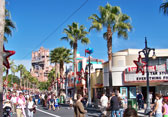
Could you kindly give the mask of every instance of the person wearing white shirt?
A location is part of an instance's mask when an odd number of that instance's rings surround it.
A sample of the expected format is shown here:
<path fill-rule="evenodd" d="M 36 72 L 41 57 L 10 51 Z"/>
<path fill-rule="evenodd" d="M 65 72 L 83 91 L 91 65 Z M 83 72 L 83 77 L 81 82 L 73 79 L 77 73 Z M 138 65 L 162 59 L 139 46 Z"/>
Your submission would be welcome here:
<path fill-rule="evenodd" d="M 108 105 L 108 98 L 105 94 L 104 92 L 100 100 L 101 106 L 101 111 L 104 117 L 105 115 L 106 117 L 107 112 L 106 109 Z"/>
<path fill-rule="evenodd" d="M 28 113 L 28 117 L 33 117 L 33 112 L 35 107 L 34 103 L 31 96 L 30 98 L 29 96 L 29 99 L 27 103 Z"/>
<path fill-rule="evenodd" d="M 15 115 L 16 112 L 16 98 L 17 98 L 15 93 L 14 92 L 10 101 L 12 102 L 12 110 Z"/>

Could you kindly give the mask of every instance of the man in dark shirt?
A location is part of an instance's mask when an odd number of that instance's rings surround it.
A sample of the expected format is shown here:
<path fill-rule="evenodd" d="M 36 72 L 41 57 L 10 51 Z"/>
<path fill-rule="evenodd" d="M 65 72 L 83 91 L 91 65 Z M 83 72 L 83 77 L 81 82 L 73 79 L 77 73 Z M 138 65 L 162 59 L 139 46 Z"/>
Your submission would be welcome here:
<path fill-rule="evenodd" d="M 143 109 L 143 96 L 140 90 L 139 93 L 137 96 L 138 107 L 139 111 L 142 107 Z"/>
<path fill-rule="evenodd" d="M 110 101 L 111 109 L 111 117 L 115 117 L 119 117 L 119 101 L 117 96 L 115 96 L 115 93 L 112 93 L 112 97 Z M 117 116 L 115 116 L 115 115 L 116 115 Z"/>

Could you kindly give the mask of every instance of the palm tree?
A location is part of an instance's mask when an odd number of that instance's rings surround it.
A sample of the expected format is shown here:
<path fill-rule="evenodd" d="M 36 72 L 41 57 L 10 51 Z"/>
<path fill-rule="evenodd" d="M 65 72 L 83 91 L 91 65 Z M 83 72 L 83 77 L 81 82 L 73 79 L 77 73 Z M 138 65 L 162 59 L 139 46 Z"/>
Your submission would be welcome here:
<path fill-rule="evenodd" d="M 160 10 L 162 10 L 165 15 L 167 14 L 168 16 L 168 2 L 165 2 L 160 5 Z"/>
<path fill-rule="evenodd" d="M 91 41 L 85 36 L 90 32 L 85 31 L 86 27 L 85 29 L 84 25 L 80 25 L 79 27 L 78 23 L 74 22 L 73 21 L 72 25 L 68 25 L 68 26 L 69 27 L 64 29 L 64 33 L 66 34 L 66 37 L 62 37 L 61 40 L 65 40 L 69 41 L 71 48 L 73 48 L 73 58 L 74 74 L 74 94 L 77 93 L 76 90 L 77 92 L 76 87 L 76 70 L 77 72 L 76 59 L 77 53 L 78 41 L 81 41 L 82 44 L 87 44 Z"/>
<path fill-rule="evenodd" d="M 4 34 L 5 20 L 5 0 L 0 0 L 0 115 L 3 115 L 3 107 L 2 109 L 3 105 L 3 66 L 2 68 L 3 64 L 3 54 L 2 56 L 3 50 L 3 40 Z"/>
<path fill-rule="evenodd" d="M 23 72 L 24 72 L 26 68 L 25 69 L 24 65 L 20 64 L 19 66 L 18 64 L 18 68 L 17 71 L 20 71 L 20 87 L 22 87 L 22 77 L 23 79 L 22 75 L 23 77 Z"/>
<path fill-rule="evenodd" d="M 55 57 L 53 58 L 57 60 L 57 61 L 60 65 L 60 77 L 63 82 L 64 65 L 64 63 L 70 63 L 72 58 L 70 57 L 72 54 L 70 49 L 67 49 L 63 47 L 57 47 L 59 48 L 54 48 L 56 49 L 52 50 L 50 56 L 51 54 L 51 61 L 53 56 Z M 61 88 L 63 88 L 62 86 Z"/>
<path fill-rule="evenodd" d="M 14 61 L 12 61 L 12 65 L 11 63 L 10 68 L 13 76 L 14 75 L 15 77 L 15 73 L 17 72 L 17 65 L 14 64 Z M 13 83 L 13 77 L 12 79 L 12 85 Z"/>
<path fill-rule="evenodd" d="M 5 31 L 4 40 L 5 42 L 9 42 L 8 41 L 6 36 L 12 36 L 12 30 L 10 29 L 15 29 L 16 28 L 14 23 L 13 23 L 11 19 L 11 14 L 10 13 L 6 8 L 5 10 L 5 24 L 4 33 Z"/>
<path fill-rule="evenodd" d="M 56 51 L 51 51 L 50 54 L 50 59 L 51 63 L 54 63 L 55 65 L 55 79 L 53 79 L 54 83 L 56 80 L 55 88 L 56 86 L 56 97 L 58 93 L 57 94 L 57 90 L 58 80 L 57 82 L 58 74 L 58 66 L 57 53 L 54 52 Z"/>
<path fill-rule="evenodd" d="M 53 69 L 49 72 L 48 77 L 48 81 L 46 81 L 50 84 L 53 84 L 51 83 L 55 80 L 53 79 L 57 77 L 56 76 L 55 69 Z M 54 90 L 54 85 L 53 88 Z M 56 88 L 56 90 L 57 90 L 57 89 Z"/>
<path fill-rule="evenodd" d="M 129 24 L 130 17 L 127 15 L 122 13 L 120 7 L 118 6 L 111 6 L 108 2 L 105 7 L 99 6 L 99 8 L 100 18 L 97 14 L 93 14 L 87 19 L 92 20 L 92 24 L 89 30 L 96 29 L 98 31 L 99 31 L 104 28 L 103 27 L 107 28 L 107 32 L 104 33 L 103 36 L 105 40 L 107 40 L 108 55 L 109 67 L 109 86 L 112 86 L 112 73 L 111 75 L 112 69 L 112 36 L 114 32 L 117 32 L 118 37 L 124 37 L 122 38 L 127 39 L 128 37 L 128 31 L 131 31 L 132 27 L 130 23 Z"/>

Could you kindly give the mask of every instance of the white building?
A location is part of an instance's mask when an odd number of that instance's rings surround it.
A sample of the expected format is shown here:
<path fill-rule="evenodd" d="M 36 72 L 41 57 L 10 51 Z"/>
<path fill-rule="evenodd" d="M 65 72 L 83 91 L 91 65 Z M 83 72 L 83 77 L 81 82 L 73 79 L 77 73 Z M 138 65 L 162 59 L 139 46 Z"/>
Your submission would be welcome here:
<path fill-rule="evenodd" d="M 135 91 L 141 90 L 144 95 L 145 99 L 146 97 L 146 71 L 145 69 L 145 74 L 143 76 L 141 72 L 137 73 L 136 74 L 136 69 L 137 69 L 136 65 L 133 61 L 135 60 L 138 61 L 138 52 L 142 50 L 143 49 L 125 49 L 127 50 L 122 50 L 112 54 L 113 58 L 112 59 L 112 85 L 114 89 L 119 90 L 120 90 L 120 93 L 125 94 L 130 98 L 135 98 L 136 94 L 136 92 L 130 92 L 131 90 L 136 89 Z M 166 62 L 168 61 L 168 49 L 157 49 L 156 48 L 155 53 L 157 57 L 154 61 L 152 58 L 153 53 L 151 50 L 149 57 L 149 70 L 150 88 L 150 92 L 152 92 L 154 96 L 155 94 L 155 92 L 161 93 L 164 95 L 168 95 L 168 77 L 167 66 Z M 103 74 L 104 80 L 103 85 L 108 88 L 109 83 L 108 68 L 108 62 L 105 62 L 103 66 Z M 142 61 L 145 61 L 143 52 L 142 54 L 141 52 Z"/>

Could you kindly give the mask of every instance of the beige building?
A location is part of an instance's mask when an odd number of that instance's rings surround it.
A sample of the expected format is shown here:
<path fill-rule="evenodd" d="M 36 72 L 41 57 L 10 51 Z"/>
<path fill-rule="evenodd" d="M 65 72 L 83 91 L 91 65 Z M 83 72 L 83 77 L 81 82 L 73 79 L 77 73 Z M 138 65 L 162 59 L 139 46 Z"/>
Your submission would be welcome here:
<path fill-rule="evenodd" d="M 138 61 L 138 52 L 142 50 L 143 49 L 125 49 L 127 50 L 122 50 L 115 53 L 113 53 L 112 66 L 112 85 L 114 88 L 114 90 L 120 90 L 120 92 L 130 98 L 135 98 L 136 92 L 129 92 L 132 90 L 136 89 L 136 91 L 141 90 L 144 95 L 145 98 L 146 96 L 146 68 L 144 67 L 145 74 L 143 76 L 141 72 L 137 73 L 136 72 L 137 67 L 135 63 L 133 62 L 134 60 Z M 150 92 L 154 95 L 156 91 L 164 95 L 168 95 L 168 74 L 167 70 L 168 70 L 166 62 L 167 64 L 168 62 L 168 49 L 157 49 L 156 48 L 155 53 L 157 57 L 156 59 L 152 59 L 153 51 L 150 52 L 149 59 L 149 72 L 150 88 Z M 103 66 L 103 86 L 108 88 L 109 83 L 108 68 L 108 62 L 105 62 Z M 142 61 L 145 61 L 143 52 L 142 54 L 141 52 Z"/>
<path fill-rule="evenodd" d="M 40 49 L 38 51 L 32 52 L 32 62 L 31 60 L 32 65 L 31 72 L 32 76 L 36 77 L 36 79 L 37 77 L 39 81 L 43 82 L 48 80 L 48 77 L 47 79 L 49 71 L 53 68 L 52 67 L 50 64 L 49 57 L 49 49 L 46 49 L 42 47 L 40 47 Z"/>

